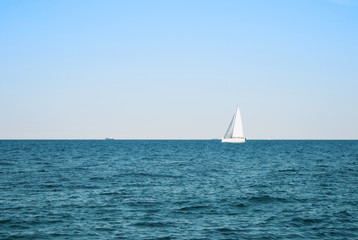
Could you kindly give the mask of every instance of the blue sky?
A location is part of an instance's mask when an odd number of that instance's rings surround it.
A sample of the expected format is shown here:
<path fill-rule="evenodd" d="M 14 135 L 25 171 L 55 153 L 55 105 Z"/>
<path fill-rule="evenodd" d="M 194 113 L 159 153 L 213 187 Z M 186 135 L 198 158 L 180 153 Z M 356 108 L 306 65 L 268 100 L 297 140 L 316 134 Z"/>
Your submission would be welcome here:
<path fill-rule="evenodd" d="M 237 105 L 241 107 L 245 136 L 252 139 L 282 138 L 295 139 L 358 139 L 358 67 L 358 0 L 321 0 L 185 1 L 21 1 L 0 1 L 0 139 L 36 138 L 102 138 L 112 136 L 116 138 L 218 138 L 223 136 Z"/>

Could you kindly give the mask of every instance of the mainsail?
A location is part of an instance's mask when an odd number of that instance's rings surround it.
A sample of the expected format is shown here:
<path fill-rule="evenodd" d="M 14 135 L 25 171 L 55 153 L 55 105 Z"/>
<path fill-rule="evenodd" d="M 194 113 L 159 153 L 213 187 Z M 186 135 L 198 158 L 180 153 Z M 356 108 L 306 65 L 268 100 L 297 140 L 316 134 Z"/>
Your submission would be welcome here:
<path fill-rule="evenodd" d="M 232 137 L 235 138 L 243 138 L 244 136 L 243 132 L 242 121 L 239 107 L 238 106 L 236 111 L 235 118 L 235 123 L 234 125 Z"/>

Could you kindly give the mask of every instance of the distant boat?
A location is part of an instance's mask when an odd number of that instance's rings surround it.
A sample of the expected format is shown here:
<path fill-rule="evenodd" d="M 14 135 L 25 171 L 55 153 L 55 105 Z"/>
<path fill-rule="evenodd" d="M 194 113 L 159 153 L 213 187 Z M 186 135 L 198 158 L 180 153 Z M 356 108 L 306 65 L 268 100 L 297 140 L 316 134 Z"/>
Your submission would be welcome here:
<path fill-rule="evenodd" d="M 224 137 L 222 138 L 222 142 L 235 143 L 244 143 L 246 140 L 243 133 L 242 121 L 239 107 L 237 107 L 236 111 L 232 119 Z"/>
<path fill-rule="evenodd" d="M 110 138 L 105 138 L 105 140 L 114 140 L 114 137 L 108 137 Z"/>

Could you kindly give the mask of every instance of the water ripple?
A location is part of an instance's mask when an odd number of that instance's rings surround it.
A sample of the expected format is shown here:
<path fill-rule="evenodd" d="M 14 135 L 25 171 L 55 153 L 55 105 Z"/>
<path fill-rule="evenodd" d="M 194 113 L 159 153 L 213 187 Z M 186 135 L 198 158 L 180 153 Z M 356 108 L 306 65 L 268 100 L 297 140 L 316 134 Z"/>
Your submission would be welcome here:
<path fill-rule="evenodd" d="M 218 141 L 149 141 L 0 141 L 0 239 L 358 239 L 358 146 L 358 141 L 248 141 L 244 144 L 223 144 Z"/>

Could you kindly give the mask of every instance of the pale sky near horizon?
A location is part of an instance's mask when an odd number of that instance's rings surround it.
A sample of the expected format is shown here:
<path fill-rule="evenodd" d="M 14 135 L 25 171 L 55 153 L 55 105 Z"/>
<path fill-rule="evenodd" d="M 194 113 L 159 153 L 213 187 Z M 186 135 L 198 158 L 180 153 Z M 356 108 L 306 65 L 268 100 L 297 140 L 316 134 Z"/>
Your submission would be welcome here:
<path fill-rule="evenodd" d="M 202 139 L 219 138 L 223 136 L 238 104 L 241 110 L 245 136 L 250 139 L 358 139 L 358 0 L 254 0 L 210 1 L 206 0 L 144 1 L 94 1 L 80 0 L 35 1 L 0 1 L 0 139 L 99 139 L 109 137 L 128 139 Z"/>

